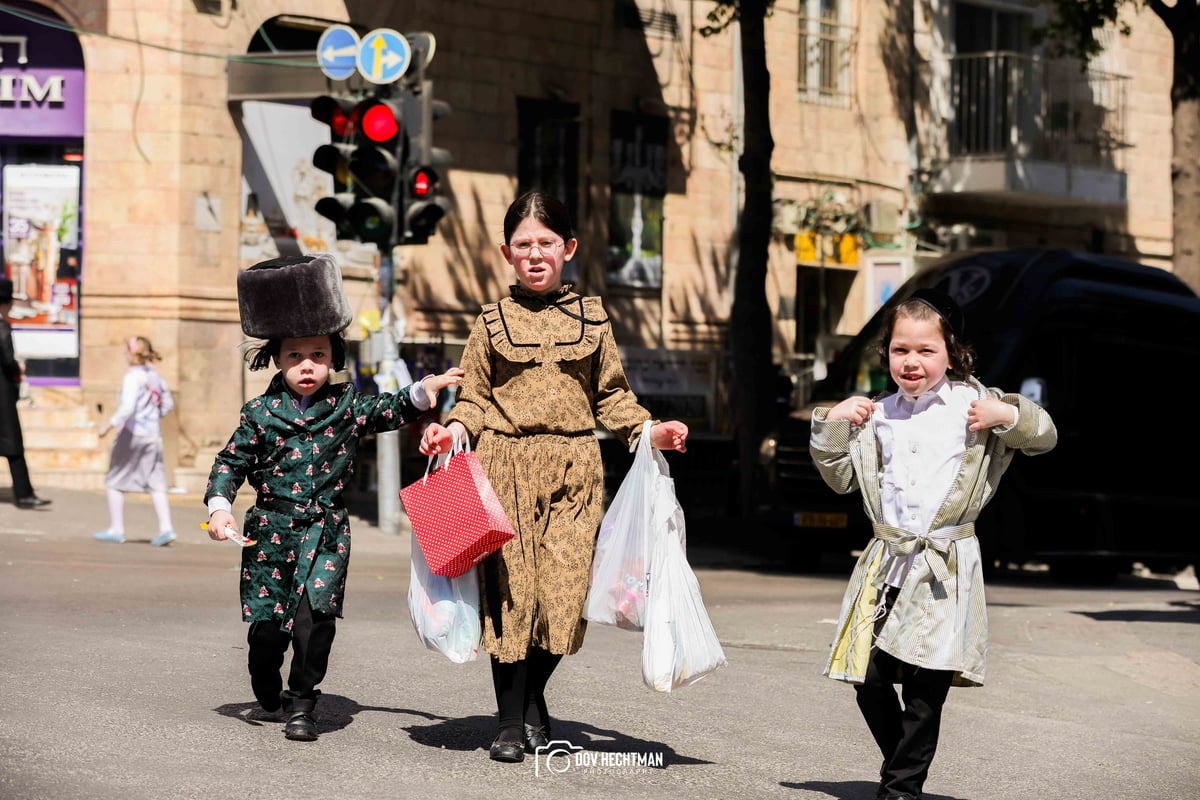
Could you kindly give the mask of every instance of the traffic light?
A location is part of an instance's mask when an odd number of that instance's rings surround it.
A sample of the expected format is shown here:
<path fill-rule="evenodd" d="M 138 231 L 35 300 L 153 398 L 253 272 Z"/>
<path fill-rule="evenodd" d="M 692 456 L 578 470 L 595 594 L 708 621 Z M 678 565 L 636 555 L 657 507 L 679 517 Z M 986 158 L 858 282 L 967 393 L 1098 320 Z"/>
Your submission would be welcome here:
<path fill-rule="evenodd" d="M 315 207 L 316 213 L 333 221 L 337 228 L 339 238 L 354 238 L 349 219 L 349 210 L 354 204 L 350 159 L 355 146 L 351 143 L 354 133 L 353 111 L 356 103 L 349 98 L 326 96 L 319 96 L 310 103 L 311 114 L 314 119 L 329 126 L 332 143 L 319 146 L 313 154 L 313 166 L 332 175 L 334 180 L 334 196 L 320 198 Z"/>
<path fill-rule="evenodd" d="M 448 199 L 439 195 L 440 179 L 437 172 L 428 167 L 417 166 L 406 176 L 404 244 L 424 244 L 435 231 L 437 224 L 450 208 L 450 203 Z"/>
<path fill-rule="evenodd" d="M 396 243 L 397 208 L 401 199 L 399 191 L 399 155 L 403 150 L 403 117 L 400 103 L 389 97 L 374 96 L 362 101 L 353 111 L 357 127 L 357 146 L 351 154 L 349 167 L 354 180 L 355 203 L 349 210 L 350 224 L 360 242 L 372 242 L 389 248 Z"/>
<path fill-rule="evenodd" d="M 403 172 L 404 217 L 401 244 L 424 244 L 436 231 L 437 224 L 451 207 L 450 199 L 444 196 L 439 170 L 449 165 L 451 158 L 449 150 L 433 147 L 433 123 L 451 112 L 448 104 L 433 97 L 432 81 L 422 79 L 405 95 L 405 121 L 408 144 Z"/>
<path fill-rule="evenodd" d="M 401 103 L 389 96 L 375 95 L 356 103 L 349 98 L 322 96 L 313 100 L 310 107 L 313 118 L 330 126 L 332 143 L 318 147 L 313 156 L 313 165 L 334 177 L 334 195 L 320 199 L 315 206 L 316 212 L 337 224 L 339 237 L 374 243 L 389 248 L 396 243 L 397 211 L 401 196 L 398 178 L 400 170 L 399 154 L 403 151 L 403 119 Z"/>

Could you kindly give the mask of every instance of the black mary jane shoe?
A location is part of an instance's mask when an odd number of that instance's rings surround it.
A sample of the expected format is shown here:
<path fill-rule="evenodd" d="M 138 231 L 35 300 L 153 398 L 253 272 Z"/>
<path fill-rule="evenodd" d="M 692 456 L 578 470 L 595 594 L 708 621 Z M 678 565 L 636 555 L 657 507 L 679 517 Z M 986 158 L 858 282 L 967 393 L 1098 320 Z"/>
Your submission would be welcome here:
<path fill-rule="evenodd" d="M 314 718 L 310 713 L 301 711 L 291 714 L 284 729 L 284 734 L 287 739 L 297 741 L 315 741 L 319 738 L 317 728 Z"/>
<path fill-rule="evenodd" d="M 524 727 L 525 737 L 525 752 L 529 754 L 536 754 L 539 749 L 547 747 L 550 741 L 550 725 L 534 726 L 525 723 Z"/>
<path fill-rule="evenodd" d="M 511 741 L 505 738 L 505 732 L 501 732 L 490 746 L 489 757 L 495 761 L 509 763 L 517 763 L 524 761 L 525 751 L 525 744 L 524 740 Z"/>

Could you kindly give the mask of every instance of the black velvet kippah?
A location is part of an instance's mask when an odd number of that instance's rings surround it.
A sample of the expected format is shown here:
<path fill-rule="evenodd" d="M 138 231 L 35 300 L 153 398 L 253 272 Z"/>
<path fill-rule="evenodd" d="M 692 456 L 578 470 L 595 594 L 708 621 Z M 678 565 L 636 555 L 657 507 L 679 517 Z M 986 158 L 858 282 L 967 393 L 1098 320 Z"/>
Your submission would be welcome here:
<path fill-rule="evenodd" d="M 947 294 L 937 289 L 929 288 L 922 288 L 914 292 L 909 299 L 919 301 L 936 311 L 946 324 L 949 330 L 959 339 L 964 339 L 965 320 L 962 308 Z"/>
<path fill-rule="evenodd" d="M 343 289 L 341 272 L 330 255 L 321 254 L 314 256 L 288 256 L 257 263 L 237 275 L 238 304 L 242 329 L 247 336 L 261 339 L 282 338 L 302 338 L 332 334 L 344 330 L 354 318 Z"/>

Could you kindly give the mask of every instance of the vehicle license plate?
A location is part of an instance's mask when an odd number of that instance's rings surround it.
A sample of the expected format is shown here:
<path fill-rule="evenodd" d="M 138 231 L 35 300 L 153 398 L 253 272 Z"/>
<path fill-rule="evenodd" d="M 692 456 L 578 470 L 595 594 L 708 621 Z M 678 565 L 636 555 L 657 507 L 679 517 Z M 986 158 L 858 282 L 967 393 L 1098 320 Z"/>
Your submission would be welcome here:
<path fill-rule="evenodd" d="M 794 527 L 820 528 L 846 528 L 848 524 L 848 516 L 844 513 L 794 512 Z"/>

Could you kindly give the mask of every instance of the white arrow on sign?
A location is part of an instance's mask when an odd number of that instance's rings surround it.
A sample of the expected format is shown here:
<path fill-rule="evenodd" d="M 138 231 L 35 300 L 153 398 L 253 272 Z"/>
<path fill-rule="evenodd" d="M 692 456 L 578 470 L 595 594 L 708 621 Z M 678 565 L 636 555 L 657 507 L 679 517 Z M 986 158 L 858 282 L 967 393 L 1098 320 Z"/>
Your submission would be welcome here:
<path fill-rule="evenodd" d="M 382 66 L 386 69 L 393 67 L 401 63 L 404 59 L 402 55 L 396 52 L 389 50 L 387 50 L 382 52 L 380 57 L 382 61 Z"/>
<path fill-rule="evenodd" d="M 322 58 L 328 61 L 330 61 L 338 57 L 343 57 L 347 56 L 352 57 L 357 54 L 358 48 L 357 44 L 352 44 L 339 49 L 335 48 L 331 45 L 326 47 L 322 52 Z"/>

